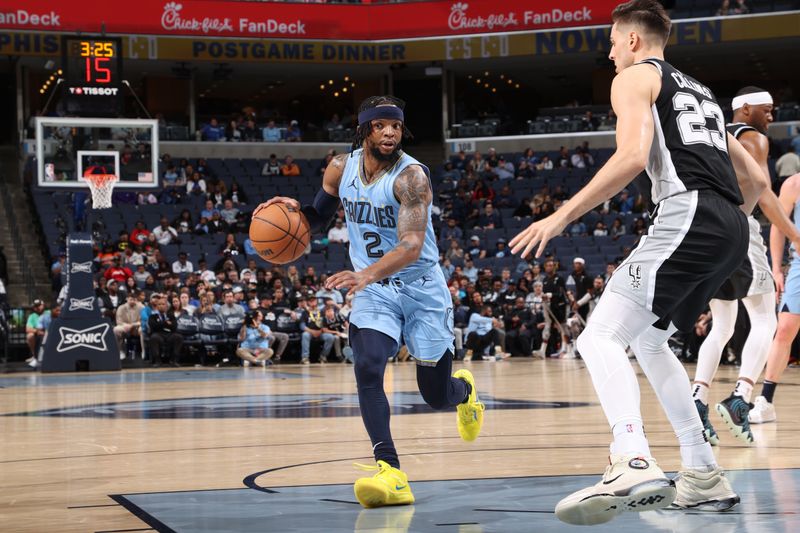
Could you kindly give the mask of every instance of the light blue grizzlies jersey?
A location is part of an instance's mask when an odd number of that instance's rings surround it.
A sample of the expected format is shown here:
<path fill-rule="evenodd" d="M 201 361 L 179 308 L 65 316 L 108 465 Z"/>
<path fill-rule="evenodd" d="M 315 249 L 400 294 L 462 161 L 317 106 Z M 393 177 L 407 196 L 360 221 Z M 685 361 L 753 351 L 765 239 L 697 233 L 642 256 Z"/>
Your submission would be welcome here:
<path fill-rule="evenodd" d="M 350 259 L 356 271 L 360 271 L 379 260 L 383 256 L 398 245 L 397 222 L 400 205 L 393 192 L 394 182 L 403 170 L 410 165 L 420 165 L 429 177 L 429 169 L 407 154 L 401 152 L 401 157 L 387 172 L 376 181 L 367 186 L 363 174 L 362 149 L 357 149 L 348 157 L 339 187 L 339 194 L 345 213 L 350 243 L 349 250 Z M 433 266 L 438 264 L 439 254 L 432 222 L 430 217 L 431 209 L 429 205 L 425 239 L 419 259 L 392 276 L 404 281 L 417 279 Z"/>

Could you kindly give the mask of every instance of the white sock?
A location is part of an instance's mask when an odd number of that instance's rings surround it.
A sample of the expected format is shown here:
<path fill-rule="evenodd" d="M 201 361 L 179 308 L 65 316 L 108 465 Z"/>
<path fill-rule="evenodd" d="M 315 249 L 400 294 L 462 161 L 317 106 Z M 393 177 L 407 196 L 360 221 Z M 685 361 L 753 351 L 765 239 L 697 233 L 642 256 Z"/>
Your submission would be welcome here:
<path fill-rule="evenodd" d="M 708 405 L 708 401 L 709 387 L 703 383 L 695 382 L 693 385 L 693 398 L 701 401 L 704 405 Z"/>
<path fill-rule="evenodd" d="M 632 342 L 632 346 L 642 369 L 653 387 L 679 441 L 682 461 L 685 468 L 700 469 L 716 468 L 716 462 L 711 447 L 706 440 L 702 424 L 693 400 L 688 376 L 684 368 L 668 347 L 667 341 L 675 328 L 665 331 L 651 327 Z"/>
<path fill-rule="evenodd" d="M 611 453 L 620 455 L 635 454 L 650 457 L 652 456 L 647 439 L 646 439 L 641 421 L 629 421 L 629 422 L 616 424 L 612 429 L 614 436 L 614 441 L 611 446 Z"/>
<path fill-rule="evenodd" d="M 747 381 L 740 379 L 737 382 L 733 392 L 733 395 L 742 397 L 746 403 L 751 403 L 751 398 L 753 389 L 753 385 Z"/>

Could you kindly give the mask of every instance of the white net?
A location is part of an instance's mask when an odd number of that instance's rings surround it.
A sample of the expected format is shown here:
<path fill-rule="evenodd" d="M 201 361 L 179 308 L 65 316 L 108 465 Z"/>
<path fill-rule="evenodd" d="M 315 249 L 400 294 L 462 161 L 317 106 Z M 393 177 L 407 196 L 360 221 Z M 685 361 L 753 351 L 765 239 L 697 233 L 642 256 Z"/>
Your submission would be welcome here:
<path fill-rule="evenodd" d="M 91 192 L 93 209 L 106 209 L 112 207 L 112 195 L 114 186 L 119 178 L 113 174 L 97 174 L 83 177 L 89 186 Z"/>

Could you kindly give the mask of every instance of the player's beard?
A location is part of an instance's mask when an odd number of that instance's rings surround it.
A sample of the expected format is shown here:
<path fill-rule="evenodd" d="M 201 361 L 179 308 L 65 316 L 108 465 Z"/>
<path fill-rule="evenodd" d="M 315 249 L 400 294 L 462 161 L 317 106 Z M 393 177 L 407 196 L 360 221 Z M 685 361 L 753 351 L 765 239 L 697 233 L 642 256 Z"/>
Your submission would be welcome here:
<path fill-rule="evenodd" d="M 368 148 L 370 153 L 377 161 L 391 163 L 395 161 L 399 158 L 399 153 L 401 149 L 401 144 L 399 143 L 397 144 L 392 152 L 388 154 L 385 154 L 380 151 L 380 146 L 369 141 Z"/>

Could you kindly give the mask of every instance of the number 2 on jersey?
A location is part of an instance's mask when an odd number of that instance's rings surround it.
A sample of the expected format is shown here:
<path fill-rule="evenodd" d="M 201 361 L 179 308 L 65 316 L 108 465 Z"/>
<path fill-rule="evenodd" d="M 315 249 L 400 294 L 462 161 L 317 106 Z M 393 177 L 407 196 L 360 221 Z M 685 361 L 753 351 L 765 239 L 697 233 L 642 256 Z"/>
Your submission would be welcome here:
<path fill-rule="evenodd" d="M 378 233 L 374 232 L 366 232 L 362 235 L 366 245 L 367 256 L 371 258 L 378 258 L 384 255 L 383 251 L 379 249 L 381 242 L 381 237 Z"/>
<path fill-rule="evenodd" d="M 680 134 L 684 144 L 704 144 L 715 147 L 720 150 L 727 153 L 726 133 L 723 113 L 721 109 L 715 102 L 708 100 L 703 100 L 701 104 L 694 95 L 684 92 L 677 92 L 673 98 L 674 109 L 679 112 L 677 120 Z M 714 119 L 716 123 L 716 129 L 706 127 L 707 119 Z"/>

